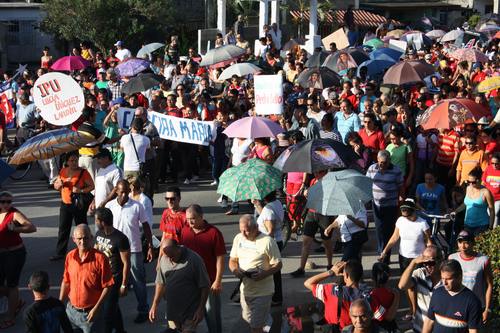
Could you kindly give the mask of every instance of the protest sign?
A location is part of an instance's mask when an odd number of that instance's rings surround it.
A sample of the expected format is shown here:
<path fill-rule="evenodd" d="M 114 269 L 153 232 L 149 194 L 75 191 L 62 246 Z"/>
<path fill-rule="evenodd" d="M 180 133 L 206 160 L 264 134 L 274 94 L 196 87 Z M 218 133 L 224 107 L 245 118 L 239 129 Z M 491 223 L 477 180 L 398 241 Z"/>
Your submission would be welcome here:
<path fill-rule="evenodd" d="M 120 107 L 117 112 L 117 119 L 119 126 L 123 129 L 128 130 L 132 121 L 134 117 L 135 109 L 133 108 L 128 108 Z"/>
<path fill-rule="evenodd" d="M 255 109 L 256 113 L 261 115 L 280 114 L 283 112 L 283 79 L 282 75 L 254 75 L 255 99 Z"/>
<path fill-rule="evenodd" d="M 322 39 L 322 43 L 326 50 L 330 50 L 330 43 L 334 42 L 335 43 L 338 50 L 341 50 L 350 46 L 349 41 L 343 28 L 340 28 L 329 35 Z"/>
<path fill-rule="evenodd" d="M 403 53 L 403 54 L 406 53 L 407 46 L 407 42 L 398 40 L 390 39 L 389 42 L 389 48 L 394 49 Z"/>
<path fill-rule="evenodd" d="M 70 125 L 79 118 L 85 105 L 83 92 L 78 83 L 69 76 L 58 72 L 53 72 L 42 75 L 35 81 L 33 91 L 33 96 L 36 107 L 40 109 L 42 118 L 51 124 L 61 126 Z"/>

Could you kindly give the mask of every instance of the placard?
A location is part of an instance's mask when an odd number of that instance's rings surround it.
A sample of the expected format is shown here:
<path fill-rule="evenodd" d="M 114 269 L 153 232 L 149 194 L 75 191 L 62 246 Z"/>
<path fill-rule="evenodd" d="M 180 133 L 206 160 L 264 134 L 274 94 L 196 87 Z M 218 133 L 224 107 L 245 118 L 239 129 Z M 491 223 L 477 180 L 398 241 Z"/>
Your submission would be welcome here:
<path fill-rule="evenodd" d="M 389 48 L 396 50 L 403 53 L 404 55 L 406 52 L 407 46 L 407 42 L 393 39 L 390 39 L 389 42 Z"/>
<path fill-rule="evenodd" d="M 43 75 L 36 80 L 34 84 L 33 93 L 34 102 L 37 108 L 40 109 L 42 118 L 51 124 L 59 126 L 63 126 L 70 125 L 80 117 L 85 104 L 83 90 L 75 80 L 69 76 L 58 72 L 52 72 Z"/>
<path fill-rule="evenodd" d="M 323 45 L 326 50 L 330 50 L 330 43 L 335 42 L 338 50 L 341 50 L 350 46 L 349 41 L 343 28 L 340 28 L 324 38 L 322 40 Z"/>
<path fill-rule="evenodd" d="M 283 111 L 283 79 L 282 75 L 254 75 L 255 99 L 255 112 L 260 115 L 281 114 Z"/>

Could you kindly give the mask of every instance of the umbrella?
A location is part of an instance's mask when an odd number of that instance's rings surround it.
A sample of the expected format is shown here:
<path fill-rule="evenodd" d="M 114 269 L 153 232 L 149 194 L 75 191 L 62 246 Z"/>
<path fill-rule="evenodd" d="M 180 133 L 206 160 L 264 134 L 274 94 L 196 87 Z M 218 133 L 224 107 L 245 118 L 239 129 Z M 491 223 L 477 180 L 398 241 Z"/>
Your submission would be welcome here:
<path fill-rule="evenodd" d="M 364 46 L 368 46 L 374 49 L 384 48 L 384 42 L 381 40 L 377 38 L 374 38 L 369 40 L 365 43 L 364 42 Z"/>
<path fill-rule="evenodd" d="M 308 68 L 315 67 L 320 67 L 323 63 L 325 60 L 330 54 L 329 52 L 321 51 L 319 52 L 314 52 L 309 58 L 306 62 L 304 66 Z"/>
<path fill-rule="evenodd" d="M 464 31 L 459 29 L 455 29 L 447 33 L 442 37 L 441 36 L 440 42 L 446 42 L 453 41 L 464 36 Z"/>
<path fill-rule="evenodd" d="M 372 199 L 372 189 L 373 181 L 368 177 L 354 170 L 349 169 L 328 173 L 308 190 L 308 198 L 306 207 L 314 210 L 320 214 L 327 216 L 346 215 L 355 215 L 360 209 L 364 208 L 364 204 Z"/>
<path fill-rule="evenodd" d="M 333 168 L 344 168 L 348 167 L 360 158 L 355 154 L 351 148 L 340 142 L 329 139 L 315 139 L 301 142 L 286 149 L 275 161 L 274 166 L 283 172 L 303 172 L 310 173 Z"/>
<path fill-rule="evenodd" d="M 390 31 L 385 35 L 391 37 L 400 38 L 405 32 L 406 34 L 406 30 L 400 29 L 397 29 Z"/>
<path fill-rule="evenodd" d="M 160 48 L 165 46 L 165 44 L 161 43 L 151 43 L 144 46 L 139 50 L 137 54 L 137 58 L 142 58 L 152 53 Z"/>
<path fill-rule="evenodd" d="M 232 65 L 224 70 L 219 77 L 219 80 L 225 80 L 230 79 L 233 75 L 237 75 L 239 77 L 247 76 L 247 75 L 261 72 L 262 70 L 261 68 L 253 64 L 249 63 L 238 63 Z"/>
<path fill-rule="evenodd" d="M 140 73 L 140 74 L 132 78 L 127 82 L 123 86 L 121 92 L 127 95 L 130 95 L 135 93 L 142 92 L 159 85 L 163 80 L 163 78 L 152 73 Z"/>
<path fill-rule="evenodd" d="M 144 59 L 134 58 L 129 58 L 116 66 L 115 71 L 120 77 L 132 77 L 149 68 L 150 66 L 150 62 Z"/>
<path fill-rule="evenodd" d="M 257 158 L 253 158 L 244 163 L 226 170 L 220 177 L 217 193 L 225 195 L 235 202 L 250 199 L 257 199 L 261 200 L 267 195 L 273 191 L 282 187 L 282 175 L 280 171 L 267 163 Z"/>
<path fill-rule="evenodd" d="M 469 99 L 447 99 L 442 101 L 441 101 L 427 109 L 417 120 L 418 125 L 421 125 L 424 129 L 447 128 L 445 129 L 453 128 L 468 122 L 475 122 L 482 117 L 486 117 L 491 115 L 489 110 Z"/>
<path fill-rule="evenodd" d="M 488 34 L 492 34 L 495 33 L 500 30 L 500 26 L 496 25 L 498 24 L 490 23 L 486 23 L 482 25 L 476 31 Z"/>
<path fill-rule="evenodd" d="M 495 13 L 491 13 L 491 12 L 487 14 L 482 16 L 476 25 L 476 30 L 480 28 L 482 25 L 487 24 L 500 24 L 500 15 Z"/>
<path fill-rule="evenodd" d="M 247 52 L 245 49 L 229 44 L 209 50 L 202 58 L 200 65 L 201 67 L 208 66 L 222 67 L 226 65 Z"/>
<path fill-rule="evenodd" d="M 305 40 L 301 38 L 293 38 L 295 39 L 291 39 L 283 45 L 282 50 L 283 51 L 289 51 L 293 49 L 297 46 L 303 45 L 305 42 Z"/>
<path fill-rule="evenodd" d="M 473 48 L 463 48 L 453 51 L 449 56 L 460 61 L 476 62 L 480 62 L 484 63 L 489 61 L 489 59 L 485 54 L 478 50 Z"/>
<path fill-rule="evenodd" d="M 487 78 L 483 81 L 477 86 L 477 91 L 480 93 L 484 93 L 492 91 L 500 88 L 500 76 L 494 76 L 496 77 L 491 77 Z"/>
<path fill-rule="evenodd" d="M 95 142 L 95 137 L 88 133 L 80 131 L 74 131 L 67 129 L 58 129 L 41 133 L 29 139 L 20 146 L 9 160 L 9 164 L 18 165 L 37 160 L 41 160 L 51 158 L 60 154 L 78 149 L 90 143 Z"/>
<path fill-rule="evenodd" d="M 421 61 L 403 61 L 396 64 L 389 68 L 389 69 L 385 74 L 383 79 L 383 83 L 388 84 L 402 85 L 404 84 L 418 82 L 422 81 L 423 78 L 432 74 L 436 71 L 433 66 Z"/>
<path fill-rule="evenodd" d="M 388 48 L 381 48 L 371 52 L 369 55 L 370 59 L 377 60 L 391 60 L 394 62 L 398 62 L 403 53 L 394 49 Z"/>
<path fill-rule="evenodd" d="M 436 30 L 432 30 L 426 33 L 425 35 L 431 39 L 436 40 L 437 40 L 445 35 L 447 33 L 443 30 L 437 29 Z"/>
<path fill-rule="evenodd" d="M 297 79 L 297 81 L 302 87 L 306 88 L 313 87 L 319 89 L 323 89 L 329 87 L 335 86 L 339 86 L 341 81 L 341 77 L 335 72 L 326 67 L 323 66 L 318 68 L 308 68 L 301 72 Z M 312 74 L 318 74 L 319 76 L 318 81 L 314 82 L 312 80 Z"/>
<path fill-rule="evenodd" d="M 394 61 L 382 60 L 375 60 L 371 59 L 364 62 L 358 66 L 358 70 L 357 75 L 360 76 L 360 74 L 361 68 L 366 67 L 367 69 L 367 75 L 371 76 L 377 74 L 383 73 L 385 69 L 386 69 L 394 65 Z"/>
<path fill-rule="evenodd" d="M 238 120 L 230 124 L 223 132 L 225 134 L 229 137 L 246 138 L 255 138 L 274 137 L 278 134 L 284 131 L 282 127 L 278 124 L 269 119 L 263 117 L 258 116 L 254 117 L 246 117 Z"/>
<path fill-rule="evenodd" d="M 348 68 L 355 68 L 364 61 L 369 60 L 369 56 L 363 51 L 359 49 L 353 48 L 348 48 L 350 49 L 345 49 L 330 55 L 326 58 L 322 66 L 328 67 L 331 70 L 338 73 L 339 72 Z M 346 65 L 341 64 L 340 57 L 343 53 L 347 55 L 347 67 L 345 69 Z"/>
<path fill-rule="evenodd" d="M 86 60 L 79 56 L 64 56 L 55 61 L 51 67 L 52 70 L 59 71 L 68 71 L 79 70 L 84 69 L 89 66 L 89 64 Z"/>

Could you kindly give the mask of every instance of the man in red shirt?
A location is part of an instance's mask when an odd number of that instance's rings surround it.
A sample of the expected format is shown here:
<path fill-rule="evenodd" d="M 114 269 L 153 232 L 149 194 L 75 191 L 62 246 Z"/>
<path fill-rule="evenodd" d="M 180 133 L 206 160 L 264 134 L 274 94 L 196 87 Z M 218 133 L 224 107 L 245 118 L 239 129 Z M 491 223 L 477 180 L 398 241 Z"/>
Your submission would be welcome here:
<path fill-rule="evenodd" d="M 496 214 L 493 228 L 497 227 L 498 225 L 500 210 L 500 153 L 493 153 L 490 163 L 484 172 L 482 176 L 482 181 L 485 186 L 489 189 L 493 196 L 495 201 L 495 210 Z"/>
<path fill-rule="evenodd" d="M 187 225 L 186 218 L 186 214 L 185 210 L 180 207 L 181 193 L 179 188 L 174 186 L 175 187 L 168 187 L 165 194 L 165 199 L 167 203 L 167 208 L 163 211 L 161 219 L 159 228 L 163 233 L 162 238 L 170 238 L 179 241 L 180 236 L 182 228 Z"/>
<path fill-rule="evenodd" d="M 203 260 L 208 273 L 211 285 L 210 291 L 206 305 L 206 319 L 209 333 L 215 333 L 222 332 L 221 309 L 221 298 L 220 300 L 222 278 L 224 270 L 224 257 L 226 253 L 225 243 L 222 233 L 214 226 L 204 220 L 202 208 L 196 204 L 192 204 L 186 210 L 186 215 L 187 225 L 183 227 L 181 232 L 180 243 L 198 254 Z"/>

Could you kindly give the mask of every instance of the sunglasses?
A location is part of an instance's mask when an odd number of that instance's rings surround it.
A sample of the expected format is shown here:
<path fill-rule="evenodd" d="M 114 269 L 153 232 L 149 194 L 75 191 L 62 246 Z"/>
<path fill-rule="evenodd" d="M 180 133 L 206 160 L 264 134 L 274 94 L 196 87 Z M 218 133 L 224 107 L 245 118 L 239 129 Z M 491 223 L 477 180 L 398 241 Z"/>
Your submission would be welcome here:
<path fill-rule="evenodd" d="M 472 181 L 468 181 L 468 180 L 464 182 L 465 184 L 470 185 L 474 184 L 478 182 L 478 180 Z"/>
<path fill-rule="evenodd" d="M 470 142 L 465 142 L 466 145 L 474 145 L 475 143 L 476 142 L 472 142 L 468 141 Z"/>
<path fill-rule="evenodd" d="M 165 200 L 168 201 L 175 201 L 176 199 L 176 197 L 165 197 Z"/>
<path fill-rule="evenodd" d="M 12 202 L 12 200 L 0 200 L 0 204 L 11 204 Z"/>
<path fill-rule="evenodd" d="M 435 266 L 436 265 L 436 261 L 435 260 L 431 260 L 431 261 L 424 262 L 423 265 L 429 267 Z"/>

